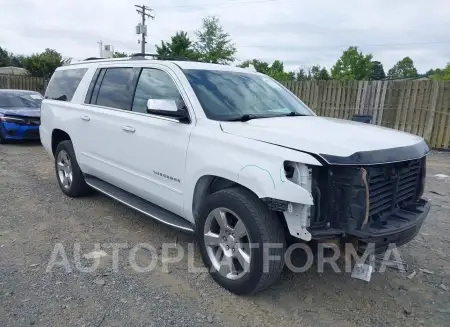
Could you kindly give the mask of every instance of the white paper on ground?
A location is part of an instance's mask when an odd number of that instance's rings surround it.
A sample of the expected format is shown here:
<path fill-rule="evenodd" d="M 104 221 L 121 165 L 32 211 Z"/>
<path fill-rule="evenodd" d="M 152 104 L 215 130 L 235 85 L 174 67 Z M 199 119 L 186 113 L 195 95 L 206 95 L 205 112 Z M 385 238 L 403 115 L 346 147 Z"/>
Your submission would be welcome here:
<path fill-rule="evenodd" d="M 367 282 L 370 282 L 371 276 L 373 269 L 374 268 L 370 265 L 366 264 L 355 264 L 355 265 L 352 272 L 351 277 L 363 280 Z"/>

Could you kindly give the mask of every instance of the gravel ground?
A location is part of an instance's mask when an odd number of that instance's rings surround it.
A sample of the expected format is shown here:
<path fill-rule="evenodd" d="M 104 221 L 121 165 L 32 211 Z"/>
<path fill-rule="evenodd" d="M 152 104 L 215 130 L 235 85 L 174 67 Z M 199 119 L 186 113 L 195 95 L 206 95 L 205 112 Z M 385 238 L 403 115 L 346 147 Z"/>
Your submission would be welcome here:
<path fill-rule="evenodd" d="M 217 286 L 208 275 L 202 272 L 188 273 L 188 255 L 165 271 L 160 260 L 152 272 L 137 272 L 131 268 L 128 258 L 131 248 L 140 243 L 151 244 L 160 256 L 162 243 L 177 243 L 186 253 L 193 248 L 193 265 L 202 267 L 198 251 L 191 236 L 173 230 L 98 194 L 79 199 L 68 198 L 59 190 L 53 170 L 53 163 L 39 144 L 10 144 L 0 146 L 0 326 L 234 326 L 448 326 L 450 319 L 450 258 L 448 251 L 450 244 L 450 178 L 436 178 L 436 174 L 450 175 L 450 153 L 434 153 L 429 156 L 426 197 L 431 198 L 434 205 L 419 235 L 410 243 L 399 249 L 409 267 L 407 274 L 389 268 L 384 274 L 374 273 L 370 284 L 351 278 L 346 274 L 327 271 L 318 274 L 314 268 L 305 273 L 285 272 L 281 281 L 270 289 L 252 297 L 238 297 Z M 62 266 L 53 266 L 52 272 L 45 272 L 57 243 L 62 244 L 71 268 L 71 273 Z M 93 261 L 82 256 L 93 251 L 97 242 L 106 255 L 98 259 L 100 265 L 92 272 L 83 272 L 78 268 L 88 267 Z M 102 245 L 106 243 L 126 243 L 128 248 L 119 251 L 117 272 L 113 270 L 113 250 Z M 136 255 L 137 264 L 144 266 L 150 262 L 150 251 L 139 250 Z M 76 251 L 73 244 L 80 244 L 81 251 Z M 414 271 L 416 275 L 411 280 L 407 276 Z M 81 259 L 77 259 L 77 253 L 81 253 Z"/>

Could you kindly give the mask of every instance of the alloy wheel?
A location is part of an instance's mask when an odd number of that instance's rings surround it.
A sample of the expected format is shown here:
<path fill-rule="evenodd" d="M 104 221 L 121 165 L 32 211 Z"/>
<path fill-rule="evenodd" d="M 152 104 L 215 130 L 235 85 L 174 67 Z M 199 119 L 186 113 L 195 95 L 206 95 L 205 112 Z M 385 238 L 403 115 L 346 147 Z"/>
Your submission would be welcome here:
<path fill-rule="evenodd" d="M 204 240 L 206 251 L 214 269 L 221 275 L 229 279 L 235 280 L 244 276 L 249 270 L 251 259 L 251 243 L 248 231 L 240 217 L 231 210 L 221 207 L 211 211 L 206 219 L 204 227 Z"/>
<path fill-rule="evenodd" d="M 57 160 L 57 168 L 59 180 L 61 184 L 65 189 L 69 189 L 73 181 L 73 177 L 72 166 L 68 153 L 64 150 L 62 150 L 58 153 Z"/>

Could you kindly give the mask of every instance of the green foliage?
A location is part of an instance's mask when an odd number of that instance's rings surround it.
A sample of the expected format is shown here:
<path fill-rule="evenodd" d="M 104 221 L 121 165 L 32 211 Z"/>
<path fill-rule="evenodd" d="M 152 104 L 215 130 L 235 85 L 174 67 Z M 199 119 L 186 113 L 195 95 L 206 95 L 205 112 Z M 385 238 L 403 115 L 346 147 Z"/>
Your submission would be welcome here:
<path fill-rule="evenodd" d="M 310 80 L 310 77 L 306 70 L 304 68 L 300 68 L 296 73 L 295 76 L 295 80 L 298 81 L 303 81 Z"/>
<path fill-rule="evenodd" d="M 318 80 L 330 80 L 331 78 L 326 68 L 319 65 L 313 65 L 313 66 L 306 68 L 300 68 L 297 72 L 295 76 L 295 80 L 299 81 Z"/>
<path fill-rule="evenodd" d="M 124 52 L 119 52 L 115 51 L 113 54 L 113 58 L 121 58 L 128 57 L 131 55 L 129 55 Z"/>
<path fill-rule="evenodd" d="M 224 32 L 223 28 L 220 24 L 218 18 L 214 16 L 203 18 L 202 28 L 196 32 L 197 40 L 194 45 L 194 51 L 198 54 L 200 59 L 206 62 L 224 64 L 234 61 L 235 57 L 236 49 L 230 38 L 228 33 Z"/>
<path fill-rule="evenodd" d="M 383 65 L 378 61 L 372 61 L 372 65 L 370 77 L 370 80 L 382 80 L 386 78 L 386 74 L 385 74 Z"/>
<path fill-rule="evenodd" d="M 247 60 L 241 63 L 238 67 L 245 68 L 245 67 L 249 67 L 250 64 L 253 65 L 256 71 L 264 74 L 269 75 L 270 73 L 270 67 L 268 63 L 263 61 L 260 61 L 256 59 L 252 59 L 254 60 Z"/>
<path fill-rule="evenodd" d="M 350 47 L 344 51 L 341 57 L 337 60 L 336 64 L 332 67 L 331 71 L 331 75 L 333 79 L 340 80 L 368 80 L 371 74 L 372 70 L 372 54 L 365 55 L 361 52 L 359 52 L 357 47 Z"/>
<path fill-rule="evenodd" d="M 9 66 L 24 68 L 33 76 L 37 77 L 41 77 L 50 78 L 56 68 L 70 61 L 70 59 L 63 59 L 60 53 L 55 50 L 46 48 L 44 52 L 40 53 L 36 53 L 29 56 L 17 55 L 10 53 L 4 49 L 0 48 L 0 67 Z"/>
<path fill-rule="evenodd" d="M 6 67 L 11 65 L 10 54 L 7 50 L 0 47 L 0 67 Z"/>
<path fill-rule="evenodd" d="M 194 51 L 193 47 L 193 43 L 187 35 L 187 32 L 179 31 L 175 35 L 171 37 L 170 41 L 162 41 L 160 46 L 156 45 L 156 51 L 158 55 L 164 56 L 168 56 L 183 57 L 191 59 L 198 59 L 198 54 Z"/>
<path fill-rule="evenodd" d="M 63 59 L 60 53 L 55 50 L 47 48 L 44 52 L 40 53 L 33 54 L 30 56 L 23 58 L 23 67 L 29 71 L 32 76 L 50 78 L 56 68 L 70 61 L 70 59 Z"/>
<path fill-rule="evenodd" d="M 247 60 L 241 63 L 238 67 L 244 68 L 249 67 L 250 63 L 254 67 L 256 71 L 267 75 L 279 81 L 295 80 L 295 72 L 284 72 L 284 65 L 282 61 L 276 60 L 270 65 L 266 62 L 255 59 L 252 60 Z"/>
<path fill-rule="evenodd" d="M 414 63 L 412 59 L 409 57 L 405 57 L 394 65 L 388 72 L 388 77 L 396 79 L 414 77 L 418 75 L 417 69 L 414 67 Z"/>
<path fill-rule="evenodd" d="M 441 80 L 450 80 L 450 61 L 444 69 L 441 69 L 431 70 L 432 72 L 431 77 L 432 79 Z M 428 76 L 428 73 L 427 74 Z"/>
<path fill-rule="evenodd" d="M 22 55 L 15 55 L 11 54 L 10 59 L 10 65 L 15 67 L 24 68 L 24 61 L 26 57 Z"/>

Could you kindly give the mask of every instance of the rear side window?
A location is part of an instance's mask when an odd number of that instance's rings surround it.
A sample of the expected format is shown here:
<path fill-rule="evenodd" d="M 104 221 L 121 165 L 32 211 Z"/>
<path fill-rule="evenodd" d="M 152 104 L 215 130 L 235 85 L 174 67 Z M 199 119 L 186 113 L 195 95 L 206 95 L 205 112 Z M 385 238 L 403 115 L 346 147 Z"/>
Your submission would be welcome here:
<path fill-rule="evenodd" d="M 97 84 L 101 83 L 98 89 L 98 94 L 93 94 L 91 101 L 92 104 L 121 109 L 130 110 L 133 96 L 133 92 L 135 84 L 134 79 L 135 81 L 136 70 L 132 68 L 107 68 L 103 74 L 100 73 Z"/>
<path fill-rule="evenodd" d="M 71 69 L 56 71 L 53 76 L 46 90 L 45 97 L 47 99 L 57 100 L 64 101 L 71 101 L 76 90 L 81 80 L 85 74 L 88 68 L 79 68 L 77 69 Z"/>

